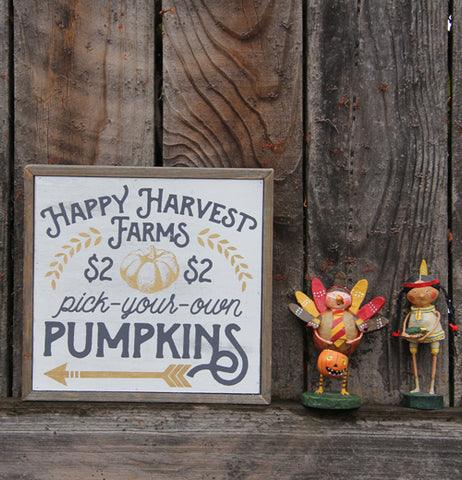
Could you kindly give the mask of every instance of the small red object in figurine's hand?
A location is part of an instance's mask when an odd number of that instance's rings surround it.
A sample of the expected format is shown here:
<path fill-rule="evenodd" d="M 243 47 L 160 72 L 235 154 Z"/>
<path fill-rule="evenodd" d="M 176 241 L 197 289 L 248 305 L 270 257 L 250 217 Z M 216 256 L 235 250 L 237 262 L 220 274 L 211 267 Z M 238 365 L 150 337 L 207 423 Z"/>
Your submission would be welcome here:
<path fill-rule="evenodd" d="M 458 332 L 459 330 L 458 326 L 451 323 L 449 323 L 449 325 L 453 332 Z"/>
<path fill-rule="evenodd" d="M 399 337 L 401 335 L 401 331 L 399 330 L 396 332 L 392 332 L 392 336 L 395 337 Z"/>

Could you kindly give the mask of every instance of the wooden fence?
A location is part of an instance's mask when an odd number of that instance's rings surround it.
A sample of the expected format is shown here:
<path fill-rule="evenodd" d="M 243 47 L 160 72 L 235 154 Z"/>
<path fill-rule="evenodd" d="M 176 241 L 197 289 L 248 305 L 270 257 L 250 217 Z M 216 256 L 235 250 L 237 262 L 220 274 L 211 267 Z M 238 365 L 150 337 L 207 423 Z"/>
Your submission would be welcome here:
<path fill-rule="evenodd" d="M 0 397 L 20 397 L 23 299 L 23 201 L 24 167 L 29 164 L 222 167 L 270 167 L 275 169 L 272 396 L 292 400 L 317 381 L 314 363 L 316 355 L 310 335 L 287 308 L 297 290 L 308 290 L 313 276 L 331 286 L 338 271 L 346 274 L 350 288 L 361 277 L 369 280 L 368 300 L 380 294 L 387 300 L 382 314 L 397 323 L 396 301 L 404 279 L 417 271 L 423 257 L 452 295 L 456 311 L 462 308 L 462 157 L 462 7 L 458 1 L 346 0 L 185 1 L 123 0 L 0 0 L 0 193 L 2 198 L 0 248 Z M 367 335 L 352 359 L 349 391 L 360 394 L 366 403 L 398 404 L 401 392 L 411 389 L 411 361 L 406 344 L 392 336 L 392 327 Z M 437 391 L 445 395 L 446 404 L 462 405 L 462 339 L 449 333 L 439 358 Z M 444 302 L 439 302 L 445 328 L 448 322 Z M 421 354 L 427 365 L 431 359 L 428 352 Z M 448 33 L 448 18 L 452 14 L 452 28 Z M 422 371 L 424 384 L 430 368 Z"/>

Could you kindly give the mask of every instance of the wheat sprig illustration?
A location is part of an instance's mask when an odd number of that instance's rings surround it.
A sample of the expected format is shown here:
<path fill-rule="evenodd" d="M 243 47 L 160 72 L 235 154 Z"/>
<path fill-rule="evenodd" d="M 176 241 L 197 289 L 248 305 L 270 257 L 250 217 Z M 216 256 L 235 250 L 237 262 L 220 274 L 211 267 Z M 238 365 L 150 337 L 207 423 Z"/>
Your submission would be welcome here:
<path fill-rule="evenodd" d="M 244 257 L 237 252 L 237 248 L 231 245 L 229 241 L 221 237 L 221 234 L 212 233 L 207 235 L 211 230 L 208 228 L 199 232 L 197 240 L 200 245 L 204 247 L 208 247 L 213 250 L 217 250 L 221 254 L 225 256 L 225 258 L 229 260 L 232 267 L 234 267 L 234 271 L 238 278 L 238 280 L 241 284 L 242 292 L 246 290 L 248 279 L 253 279 L 252 275 L 247 271 L 249 268 L 247 264 L 243 262 Z"/>
<path fill-rule="evenodd" d="M 56 288 L 56 281 L 60 279 L 64 269 L 64 265 L 67 265 L 68 261 L 77 253 L 81 251 L 82 247 L 86 248 L 90 247 L 93 240 L 93 246 L 97 245 L 101 242 L 102 238 L 101 232 L 95 228 L 90 227 L 90 233 L 83 232 L 70 239 L 68 243 L 60 247 L 62 251 L 59 252 L 54 255 L 55 260 L 52 261 L 49 266 L 51 268 L 45 275 L 45 277 L 51 277 L 51 285 L 54 291 Z"/>

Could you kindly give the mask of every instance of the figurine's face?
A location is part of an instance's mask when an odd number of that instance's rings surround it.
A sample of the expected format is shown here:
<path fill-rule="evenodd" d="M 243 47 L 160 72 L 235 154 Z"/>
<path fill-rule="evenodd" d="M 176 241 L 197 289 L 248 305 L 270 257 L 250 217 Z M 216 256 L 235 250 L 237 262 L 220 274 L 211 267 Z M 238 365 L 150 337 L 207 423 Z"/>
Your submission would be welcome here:
<path fill-rule="evenodd" d="M 335 289 L 328 292 L 326 296 L 326 304 L 327 308 L 331 309 L 340 310 L 344 310 L 348 309 L 351 305 L 352 299 L 351 295 L 344 291 L 340 290 L 335 290 Z"/>
<path fill-rule="evenodd" d="M 415 306 L 419 308 L 425 308 L 431 306 L 437 298 L 439 294 L 439 291 L 433 287 L 429 286 L 425 287 L 420 287 L 414 288 L 407 293 L 407 297 L 410 302 Z"/>

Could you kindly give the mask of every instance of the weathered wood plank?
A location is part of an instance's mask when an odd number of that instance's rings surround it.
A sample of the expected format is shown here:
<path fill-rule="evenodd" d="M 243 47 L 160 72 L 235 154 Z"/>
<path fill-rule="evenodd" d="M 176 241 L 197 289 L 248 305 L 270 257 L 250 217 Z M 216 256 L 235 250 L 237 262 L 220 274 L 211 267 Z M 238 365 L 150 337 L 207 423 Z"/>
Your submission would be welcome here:
<path fill-rule="evenodd" d="M 250 0 L 224 2 L 195 0 L 190 2 L 170 1 L 163 15 L 164 39 L 163 53 L 164 69 L 163 97 L 164 125 L 163 150 L 164 164 L 170 166 L 241 167 L 267 167 L 275 169 L 275 211 L 273 319 L 273 395 L 292 399 L 301 393 L 303 385 L 303 346 L 301 328 L 288 312 L 287 305 L 294 290 L 301 287 L 303 263 L 303 222 L 302 150 L 303 142 L 302 111 L 302 3 L 293 0 L 254 2 Z"/>
<path fill-rule="evenodd" d="M 16 127 L 20 140 L 18 148 L 21 162 L 81 164 L 136 165 L 153 165 L 153 154 L 154 10 L 152 3 L 146 0 L 134 3 L 119 1 L 114 2 L 68 1 L 55 0 L 42 5 L 26 0 L 15 1 L 16 69 L 17 88 L 16 101 Z"/>
<path fill-rule="evenodd" d="M 11 170 L 10 165 L 10 145 L 12 133 L 10 127 L 10 90 L 11 86 L 10 71 L 11 64 L 10 53 L 10 33 L 8 2 L 4 0 L 0 0 L 0 37 L 2 41 L 0 48 L 0 227 L 0 351 L 0 397 L 5 397 L 9 394 L 10 374 L 8 347 L 10 324 L 8 316 L 9 306 L 9 286 L 11 279 L 9 267 L 9 253 L 10 229 L 9 220 L 10 194 L 11 190 L 10 177 Z"/>
<path fill-rule="evenodd" d="M 451 115 L 450 119 L 451 133 L 451 142 L 450 146 L 452 186 L 451 225 L 452 240 L 451 244 L 452 290 L 453 299 L 456 310 L 456 317 L 459 327 L 462 331 L 461 311 L 462 301 L 462 167 L 460 159 L 462 158 L 462 65 L 460 60 L 462 53 L 462 5 L 458 2 L 453 2 L 452 40 L 451 51 L 452 56 L 451 60 Z M 454 349 L 452 353 L 453 362 L 452 379 L 454 383 L 454 404 L 458 406 L 462 405 L 462 335 L 459 333 L 452 345 Z"/>
<path fill-rule="evenodd" d="M 447 109 L 447 5 L 429 1 L 405 2 L 311 1 L 308 12 L 308 121 L 310 141 L 307 171 L 308 191 L 308 217 L 307 224 L 309 249 L 308 272 L 310 277 L 320 277 L 330 287 L 338 270 L 347 273 L 350 288 L 362 277 L 369 281 L 369 299 L 381 294 L 387 301 L 383 313 L 394 321 L 396 298 L 404 279 L 417 272 L 422 258 L 426 259 L 431 270 L 447 287 Z M 391 331 L 381 331 L 366 338 L 352 358 L 354 362 L 350 379 L 350 391 L 360 394 L 367 402 L 397 403 L 400 391 L 409 391 L 412 384 L 410 357 L 406 343 L 391 338 Z M 437 389 L 449 402 L 448 349 L 446 342 L 440 355 Z M 421 367 L 423 388 L 428 388 L 429 367 Z M 439 302 L 440 311 L 444 312 L 444 302 Z M 421 363 L 428 364 L 429 357 Z"/>
<path fill-rule="evenodd" d="M 88 0 L 70 2 L 59 0 L 43 3 L 27 0 L 14 1 L 15 28 L 15 192 L 15 226 L 14 264 L 16 273 L 14 323 L 14 362 L 15 368 L 13 394 L 19 395 L 20 386 L 22 303 L 21 296 L 23 240 L 23 170 L 25 165 L 32 163 L 91 165 L 154 165 L 154 3 L 147 0 L 137 2 L 111 1 L 92 2 Z"/>
<path fill-rule="evenodd" d="M 67 407 L 49 403 L 28 405 L 3 402 L 0 407 L 0 475 L 11 480 L 26 478 L 30 480 L 62 480 L 79 478 L 142 479 L 151 477 L 158 479 L 231 479 L 241 478 L 264 479 L 305 479 L 336 478 L 341 471 L 343 477 L 363 479 L 413 479 L 417 470 L 421 478 L 453 478 L 462 468 L 462 418 L 460 408 L 435 412 L 411 412 L 401 408 L 371 407 L 352 412 L 331 414 L 313 412 L 297 404 L 287 403 L 249 409 L 245 407 L 190 406 L 176 405 L 149 406 L 143 405 L 133 406 L 117 404 L 107 407 L 90 404 L 74 404 Z"/>

